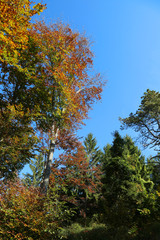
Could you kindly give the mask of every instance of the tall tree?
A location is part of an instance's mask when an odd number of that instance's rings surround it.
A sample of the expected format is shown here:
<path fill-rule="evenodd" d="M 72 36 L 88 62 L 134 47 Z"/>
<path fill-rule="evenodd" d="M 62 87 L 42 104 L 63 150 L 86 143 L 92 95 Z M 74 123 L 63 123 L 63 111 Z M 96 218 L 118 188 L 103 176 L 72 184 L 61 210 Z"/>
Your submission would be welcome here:
<path fill-rule="evenodd" d="M 155 149 L 156 151 L 160 152 L 160 93 L 157 91 L 155 91 L 147 89 L 147 90 L 142 97 L 141 103 L 138 110 L 137 110 L 135 114 L 131 113 L 129 117 L 124 119 L 120 118 L 120 119 L 122 123 L 122 129 L 125 127 L 130 127 L 134 129 L 135 131 L 140 133 L 140 136 L 142 140 L 144 147 L 148 147 L 148 146 Z"/>
<path fill-rule="evenodd" d="M 141 153 L 138 149 L 134 144 L 131 138 L 127 136 L 123 138 L 120 136 L 118 132 L 115 132 L 113 144 L 104 149 L 107 151 L 104 155 L 103 166 L 104 174 L 102 178 L 103 188 L 103 195 L 105 199 L 104 203 L 105 215 L 105 220 L 113 229 L 117 228 L 117 233 L 120 234 L 126 235 L 126 240 L 130 231 L 134 234 L 138 231 L 138 228 L 142 226 L 142 222 L 150 219 L 150 211 L 154 204 L 153 195 L 153 183 L 150 178 L 150 173 L 146 167 L 144 159 L 141 155 Z M 115 233 L 115 239 L 117 237 Z M 114 150 L 117 149 L 117 152 Z"/>
<path fill-rule="evenodd" d="M 88 174 L 94 183 L 97 187 L 94 192 L 89 195 L 89 197 L 86 197 L 85 202 L 85 206 L 87 214 L 87 216 L 91 218 L 94 215 L 92 214 L 97 214 L 99 211 L 99 201 L 102 196 L 102 185 L 100 180 L 102 173 L 102 158 L 103 154 L 102 152 L 97 145 L 97 141 L 96 138 L 94 138 L 92 133 L 89 133 L 85 138 L 83 143 L 86 157 L 87 160 L 89 165 L 88 167 L 90 170 L 88 173 Z M 86 194 L 84 191 L 84 195 Z"/>
<path fill-rule="evenodd" d="M 38 123 L 43 132 L 50 132 L 50 141 L 48 155 L 43 176 L 42 188 L 45 193 L 49 183 L 49 178 L 51 170 L 51 166 L 56 143 L 58 135 L 59 134 L 66 129 L 69 131 L 74 131 L 83 123 L 83 119 L 87 118 L 88 112 L 94 102 L 99 99 L 101 93 L 103 84 L 98 74 L 94 77 L 90 77 L 88 70 L 93 66 L 93 55 L 89 47 L 89 43 L 87 39 L 79 34 L 72 31 L 68 26 L 64 26 L 61 24 L 54 24 L 48 27 L 43 23 L 39 23 L 35 25 L 35 31 L 33 34 L 38 40 L 38 46 L 43 46 L 41 56 L 44 62 L 38 66 L 41 68 L 41 75 L 37 74 L 36 79 L 38 78 L 39 82 L 42 82 L 44 92 L 43 93 L 44 97 L 42 100 L 44 105 L 40 106 L 42 119 L 40 119 Z"/>
<path fill-rule="evenodd" d="M 41 187 L 41 190 L 46 193 L 48 187 L 51 170 L 52 161 L 56 144 L 58 139 L 58 135 L 62 135 L 64 131 L 68 132 L 77 130 L 84 120 L 88 116 L 88 112 L 94 102 L 100 99 L 103 85 L 102 81 L 99 75 L 91 77 L 89 71 L 93 65 L 93 53 L 90 51 L 89 42 L 84 36 L 72 31 L 70 27 L 62 24 L 52 24 L 51 26 L 47 26 L 42 22 L 34 24 L 34 28 L 30 30 L 28 45 L 27 49 L 21 50 L 20 53 L 20 63 L 23 69 L 27 68 L 30 74 L 28 72 L 22 71 L 13 66 L 1 65 L 1 81 L 3 94 L 1 96 L 1 102 L 9 103 L 15 107 L 21 103 L 23 112 L 29 111 L 32 120 L 32 124 L 36 130 L 40 131 L 42 136 L 48 137 L 48 145 L 46 144 L 47 159 L 46 159 Z"/>

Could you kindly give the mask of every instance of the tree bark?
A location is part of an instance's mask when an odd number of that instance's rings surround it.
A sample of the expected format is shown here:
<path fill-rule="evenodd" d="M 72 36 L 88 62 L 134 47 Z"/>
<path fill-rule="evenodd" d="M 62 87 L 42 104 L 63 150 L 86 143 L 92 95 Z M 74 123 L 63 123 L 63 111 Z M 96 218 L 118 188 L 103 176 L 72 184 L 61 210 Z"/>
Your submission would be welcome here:
<path fill-rule="evenodd" d="M 55 129 L 55 125 L 53 123 L 52 127 L 51 138 L 49 146 L 49 152 L 47 158 L 45 162 L 42 181 L 40 188 L 41 193 L 46 194 L 47 192 L 47 191 L 49 184 L 49 178 L 51 173 L 51 169 L 53 158 L 54 153 L 55 149 L 56 142 L 58 134 L 58 129 Z"/>

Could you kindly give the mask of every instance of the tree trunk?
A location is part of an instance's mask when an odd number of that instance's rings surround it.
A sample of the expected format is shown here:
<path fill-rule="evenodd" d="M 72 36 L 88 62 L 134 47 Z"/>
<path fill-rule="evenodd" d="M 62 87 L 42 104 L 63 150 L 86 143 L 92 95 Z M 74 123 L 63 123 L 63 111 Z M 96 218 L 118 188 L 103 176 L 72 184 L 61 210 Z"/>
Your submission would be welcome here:
<path fill-rule="evenodd" d="M 53 123 L 52 127 L 51 138 L 49 146 L 49 152 L 46 160 L 44 166 L 43 176 L 42 181 L 40 188 L 41 193 L 46 194 L 47 192 L 47 191 L 49 184 L 49 178 L 51 173 L 51 169 L 53 158 L 54 153 L 55 149 L 55 146 L 58 133 L 58 129 L 55 129 L 55 125 Z"/>

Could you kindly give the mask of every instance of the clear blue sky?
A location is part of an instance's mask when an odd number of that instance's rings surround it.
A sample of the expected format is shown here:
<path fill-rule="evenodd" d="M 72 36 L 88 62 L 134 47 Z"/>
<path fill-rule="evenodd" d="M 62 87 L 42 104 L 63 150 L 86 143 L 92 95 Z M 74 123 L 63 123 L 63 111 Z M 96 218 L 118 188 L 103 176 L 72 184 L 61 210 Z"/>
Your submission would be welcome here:
<path fill-rule="evenodd" d="M 47 22 L 54 22 L 59 19 L 68 24 L 74 29 L 81 32 L 86 32 L 86 35 L 93 43 L 92 49 L 95 55 L 94 63 L 94 67 L 96 71 L 101 73 L 108 81 L 103 93 L 102 101 L 94 106 L 93 110 L 89 114 L 90 119 L 86 121 L 86 125 L 83 129 L 79 131 L 79 135 L 85 137 L 88 133 L 92 132 L 97 139 L 98 144 L 101 148 L 108 143 L 111 143 L 113 139 L 111 133 L 116 130 L 120 129 L 119 117 L 127 117 L 130 112 L 135 112 L 140 104 L 140 98 L 146 90 L 148 88 L 152 90 L 160 91 L 160 1 L 152 0 L 64 0 L 45 0 L 42 2 L 47 3 L 47 9 L 39 17 Z M 119 132 L 123 135 L 128 134 L 135 138 L 134 132 L 128 130 Z M 146 155 L 152 153 L 147 150 Z"/>

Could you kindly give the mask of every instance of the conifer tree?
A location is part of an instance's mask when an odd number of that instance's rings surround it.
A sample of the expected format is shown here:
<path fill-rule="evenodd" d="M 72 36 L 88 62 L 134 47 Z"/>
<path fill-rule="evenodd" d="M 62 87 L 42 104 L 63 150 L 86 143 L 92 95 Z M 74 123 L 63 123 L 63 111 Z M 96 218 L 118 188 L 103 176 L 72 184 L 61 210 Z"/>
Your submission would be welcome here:
<path fill-rule="evenodd" d="M 88 194 L 88 192 L 83 192 L 83 194 L 85 198 L 84 204 L 86 209 L 86 213 L 88 210 L 88 216 L 92 217 L 95 212 L 96 214 L 99 210 L 98 209 L 98 200 L 100 199 L 101 193 L 101 189 L 100 176 L 102 172 L 101 166 L 102 152 L 97 145 L 97 141 L 96 138 L 94 138 L 92 133 L 89 133 L 86 137 L 83 143 L 84 145 L 84 147 L 86 158 L 89 164 L 88 167 L 89 168 L 88 175 L 90 174 L 89 178 L 90 177 L 94 182 L 96 186 L 97 185 L 96 191 L 92 192 L 93 193 Z"/>
<path fill-rule="evenodd" d="M 150 217 L 150 211 L 154 205 L 153 196 L 153 183 L 150 178 L 150 173 L 147 167 L 146 168 L 145 160 L 141 153 L 135 145 L 131 138 L 127 136 L 122 138 L 118 132 L 115 132 L 113 143 L 112 145 L 105 148 L 104 151 L 103 168 L 104 174 L 102 178 L 103 188 L 103 195 L 105 199 L 104 203 L 105 215 L 105 220 L 114 230 L 115 226 L 119 232 L 126 234 L 130 231 L 135 233 L 143 221 L 147 221 Z"/>
<path fill-rule="evenodd" d="M 84 147 L 86 152 L 86 156 L 89 162 L 90 166 L 96 165 L 96 164 L 100 163 L 101 153 L 102 155 L 101 149 L 100 151 L 98 146 L 97 148 L 97 143 L 96 138 L 93 138 L 93 134 L 91 133 L 89 133 L 85 139 L 84 142 Z"/>
<path fill-rule="evenodd" d="M 36 187 L 40 186 L 40 185 L 42 178 L 43 171 L 44 165 L 44 157 L 42 153 L 39 154 L 39 155 L 34 158 L 36 159 L 31 160 L 31 163 L 29 164 L 30 170 L 33 172 L 31 173 L 23 174 L 24 176 L 23 183 L 24 181 L 25 185 L 30 186 L 32 185 Z"/>

